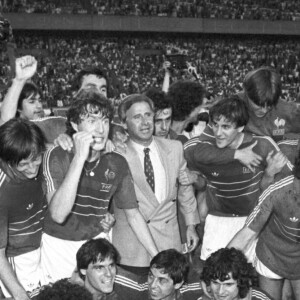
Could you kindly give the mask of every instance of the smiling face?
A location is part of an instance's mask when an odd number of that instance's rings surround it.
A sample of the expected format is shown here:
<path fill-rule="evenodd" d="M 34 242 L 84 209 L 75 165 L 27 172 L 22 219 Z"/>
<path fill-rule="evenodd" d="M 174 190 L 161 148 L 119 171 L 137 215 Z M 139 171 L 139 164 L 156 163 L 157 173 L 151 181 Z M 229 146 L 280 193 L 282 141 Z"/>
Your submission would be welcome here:
<path fill-rule="evenodd" d="M 240 140 L 241 134 L 244 128 L 244 126 L 240 127 L 236 127 L 236 124 L 232 122 L 228 121 L 222 116 L 219 117 L 221 118 L 215 119 L 217 118 L 213 119 L 212 124 L 212 128 L 215 138 L 217 147 L 219 148 L 223 148 L 228 147 L 232 149 L 236 149 L 239 144 Z"/>
<path fill-rule="evenodd" d="M 157 136 L 167 138 L 169 133 L 171 123 L 172 109 L 170 108 L 164 108 L 166 109 L 158 110 L 156 113 L 154 118 L 155 120 L 155 133 L 153 133 Z"/>
<path fill-rule="evenodd" d="M 126 113 L 126 120 L 124 125 L 128 132 L 130 139 L 137 143 L 142 145 L 147 146 L 151 143 L 154 127 L 154 113 L 147 102 L 140 102 L 134 103 Z"/>
<path fill-rule="evenodd" d="M 30 120 L 34 120 L 40 118 L 44 116 L 44 113 L 42 104 L 41 99 L 39 94 L 32 93 L 29 97 L 25 98 L 22 102 L 22 109 L 19 110 L 20 117 L 24 119 Z"/>
<path fill-rule="evenodd" d="M 93 295 L 97 295 L 108 294 L 112 292 L 116 274 L 116 265 L 114 261 L 110 258 L 106 258 L 102 261 L 98 261 L 95 263 L 90 263 L 87 269 L 82 269 L 80 270 L 83 275 L 85 275 L 85 286 Z"/>
<path fill-rule="evenodd" d="M 97 90 L 98 90 L 98 92 L 106 97 L 107 97 L 107 82 L 105 78 L 101 77 L 99 77 L 93 74 L 91 74 L 83 76 L 82 83 L 80 89 L 88 89 L 93 88 Z"/>
<path fill-rule="evenodd" d="M 35 178 L 38 174 L 39 169 L 42 161 L 42 156 L 41 154 L 35 157 L 31 156 L 30 157 L 26 159 L 22 159 L 15 168 L 16 168 L 16 170 L 29 179 Z"/>
<path fill-rule="evenodd" d="M 210 284 L 211 292 L 213 294 L 213 298 L 216 300 L 236 300 L 240 299 L 239 294 L 239 289 L 237 284 L 237 280 L 234 280 L 231 273 L 229 273 L 229 279 L 228 279 L 224 281 L 216 280 L 212 280 Z"/>
<path fill-rule="evenodd" d="M 178 290 L 182 284 L 183 283 L 174 284 L 173 280 L 170 278 L 169 274 L 165 274 L 162 269 L 152 268 L 151 268 L 149 272 L 148 279 L 149 293 L 150 299 L 155 300 L 171 300 L 175 299 L 176 292 L 177 288 Z"/>

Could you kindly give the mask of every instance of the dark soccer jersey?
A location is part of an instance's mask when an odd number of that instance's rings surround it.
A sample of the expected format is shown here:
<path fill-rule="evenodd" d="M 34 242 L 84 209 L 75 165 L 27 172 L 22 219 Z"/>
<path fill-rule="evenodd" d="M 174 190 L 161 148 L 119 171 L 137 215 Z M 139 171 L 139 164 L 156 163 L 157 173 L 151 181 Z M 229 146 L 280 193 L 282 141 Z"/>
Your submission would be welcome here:
<path fill-rule="evenodd" d="M 41 170 L 37 178 L 33 179 L 26 179 L 22 180 L 9 176 L 9 173 L 4 164 L 0 163 L 0 248 L 6 248 L 6 253 L 8 257 L 12 257 L 26 253 L 36 249 L 40 246 L 42 230 L 46 205 L 46 199 L 42 187 L 43 176 Z"/>
<path fill-rule="evenodd" d="M 103 231 L 100 222 L 104 217 L 107 212 L 111 198 L 114 197 L 116 205 L 122 209 L 130 209 L 138 207 L 132 177 L 127 163 L 124 157 L 117 153 L 113 152 L 102 156 L 98 165 L 93 171 L 95 176 L 91 176 L 83 170 L 80 180 L 74 205 L 70 214 L 67 219 L 63 224 L 59 224 L 53 221 L 49 212 L 46 216 L 44 230 L 47 234 L 61 239 L 77 241 L 90 239 L 95 237 Z M 63 181 L 73 157 L 73 153 L 69 153 L 59 147 L 55 147 L 46 152 L 44 162 L 44 171 L 47 193 L 51 192 L 59 187 Z M 86 163 L 84 169 L 89 170 L 95 166 L 96 162 Z"/>
<path fill-rule="evenodd" d="M 226 214 L 243 216 L 247 216 L 252 210 L 257 203 L 259 196 L 261 192 L 260 187 L 260 182 L 263 176 L 266 165 L 266 158 L 269 152 L 273 150 L 275 152 L 279 150 L 275 142 L 268 137 L 262 137 L 254 136 L 245 133 L 243 142 L 239 149 L 247 147 L 257 141 L 257 145 L 252 150 L 263 157 L 263 162 L 252 172 L 237 160 L 228 163 L 220 164 L 204 164 L 198 161 L 196 154 L 198 143 L 205 143 L 215 145 L 215 137 L 208 137 L 202 140 L 198 138 L 188 142 L 185 146 L 185 154 L 188 164 L 189 169 L 200 171 L 207 180 L 208 202 L 209 213 L 222 214 Z"/>
<path fill-rule="evenodd" d="M 259 199 L 259 203 L 248 218 L 245 224 L 252 230 L 260 233 L 256 249 L 257 256 L 262 262 L 265 265 L 276 274 L 291 280 L 300 279 L 300 189 L 300 180 L 296 179 L 292 174 L 278 181 L 265 190 Z"/>

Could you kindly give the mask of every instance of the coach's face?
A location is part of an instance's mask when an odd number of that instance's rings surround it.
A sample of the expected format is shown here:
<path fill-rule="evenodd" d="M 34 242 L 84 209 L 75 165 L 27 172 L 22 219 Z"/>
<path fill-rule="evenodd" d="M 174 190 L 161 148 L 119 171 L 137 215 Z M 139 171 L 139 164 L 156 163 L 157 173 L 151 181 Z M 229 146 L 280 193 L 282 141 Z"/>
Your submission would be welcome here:
<path fill-rule="evenodd" d="M 126 116 L 125 128 L 127 129 L 130 139 L 137 143 L 142 145 L 147 146 L 151 143 L 153 134 L 154 126 L 154 113 L 151 108 L 147 102 L 141 101 L 143 102 L 138 102 L 132 105 L 128 111 L 127 109 Z"/>

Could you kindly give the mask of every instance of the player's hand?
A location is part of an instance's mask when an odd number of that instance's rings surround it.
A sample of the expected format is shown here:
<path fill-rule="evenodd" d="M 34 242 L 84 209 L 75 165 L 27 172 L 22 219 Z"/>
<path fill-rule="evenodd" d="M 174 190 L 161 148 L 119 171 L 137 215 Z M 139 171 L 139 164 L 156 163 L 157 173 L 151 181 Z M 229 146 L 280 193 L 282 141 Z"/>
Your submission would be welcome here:
<path fill-rule="evenodd" d="M 195 228 L 195 225 L 189 225 L 188 227 L 187 225 L 187 230 L 186 234 L 187 236 L 187 240 L 188 252 L 192 252 L 196 247 L 198 245 L 199 239 L 198 235 Z"/>
<path fill-rule="evenodd" d="M 204 281 L 200 280 L 201 285 L 203 292 L 205 295 L 206 296 L 210 299 L 213 299 L 212 295 L 211 295 L 209 290 L 208 290 L 207 286 Z"/>
<path fill-rule="evenodd" d="M 114 215 L 113 215 L 108 212 L 105 214 L 105 218 L 100 221 L 100 223 L 104 231 L 104 232 L 108 233 L 115 223 L 116 219 L 115 219 Z"/>
<path fill-rule="evenodd" d="M 200 173 L 196 171 L 190 171 L 190 170 L 186 168 L 185 170 L 180 170 L 179 177 L 179 182 L 180 184 L 185 186 L 190 185 L 194 183 L 198 180 L 198 177 Z"/>
<path fill-rule="evenodd" d="M 86 160 L 88 157 L 90 149 L 90 145 L 94 142 L 94 139 L 92 133 L 83 131 L 79 132 L 78 132 L 73 135 L 73 139 L 75 151 L 75 156 L 78 158 Z"/>
<path fill-rule="evenodd" d="M 61 133 L 54 141 L 54 145 L 57 146 L 57 145 L 66 150 L 70 152 L 72 150 L 73 146 L 73 142 L 72 138 L 68 135 L 64 133 Z"/>
<path fill-rule="evenodd" d="M 273 155 L 274 151 L 270 151 L 267 156 L 266 160 L 267 162 L 267 166 L 266 171 L 269 176 L 274 176 L 281 171 L 288 161 L 287 157 L 280 151 Z"/>
<path fill-rule="evenodd" d="M 236 150 L 235 152 L 234 159 L 240 160 L 239 161 L 253 172 L 255 171 L 255 167 L 259 166 L 262 160 L 262 157 L 254 152 L 253 149 L 257 143 L 257 141 L 254 142 L 254 143 L 249 146 L 245 148 Z"/>
<path fill-rule="evenodd" d="M 116 149 L 115 145 L 114 144 L 110 139 L 108 139 L 105 146 L 105 153 L 110 153 Z"/>
<path fill-rule="evenodd" d="M 35 58 L 32 56 L 28 55 L 16 59 L 15 65 L 16 69 L 15 71 L 16 73 L 15 79 L 19 80 L 20 81 L 25 81 L 29 79 L 35 74 L 37 67 L 37 62 Z"/>

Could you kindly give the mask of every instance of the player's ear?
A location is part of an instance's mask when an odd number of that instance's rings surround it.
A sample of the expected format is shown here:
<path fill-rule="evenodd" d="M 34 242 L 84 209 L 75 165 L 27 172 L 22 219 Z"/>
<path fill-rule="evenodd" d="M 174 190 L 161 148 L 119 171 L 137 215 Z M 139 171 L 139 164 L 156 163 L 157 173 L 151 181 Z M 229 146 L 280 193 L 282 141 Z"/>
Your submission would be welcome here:
<path fill-rule="evenodd" d="M 181 282 L 174 285 L 175 290 L 179 290 L 177 289 L 181 288 L 182 284 L 183 286 L 183 281 L 181 281 Z"/>
<path fill-rule="evenodd" d="M 242 127 L 238 127 L 238 132 L 242 132 L 244 130 L 244 126 L 240 126 Z"/>
<path fill-rule="evenodd" d="M 78 124 L 74 123 L 75 122 L 71 122 L 71 125 L 73 129 L 77 132 L 78 132 Z"/>
<path fill-rule="evenodd" d="M 86 274 L 87 270 L 85 269 L 80 269 L 80 273 L 85 276 L 86 276 Z"/>

